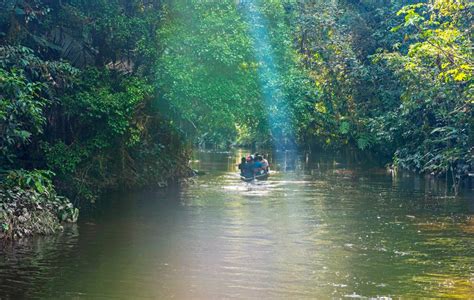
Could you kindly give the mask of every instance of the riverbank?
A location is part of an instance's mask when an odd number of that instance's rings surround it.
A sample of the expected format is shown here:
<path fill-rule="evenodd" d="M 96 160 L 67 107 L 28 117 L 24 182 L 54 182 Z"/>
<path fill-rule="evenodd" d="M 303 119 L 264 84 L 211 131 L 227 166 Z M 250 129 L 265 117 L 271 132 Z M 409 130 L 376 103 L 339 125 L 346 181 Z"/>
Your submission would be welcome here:
<path fill-rule="evenodd" d="M 47 235 L 56 233 L 62 230 L 64 223 L 75 223 L 79 215 L 79 209 L 83 207 L 94 207 L 97 200 L 106 192 L 136 190 L 150 188 L 165 188 L 173 182 L 177 182 L 184 178 L 189 178 L 194 172 L 188 165 L 187 156 L 184 151 L 182 156 L 168 156 L 160 159 L 158 158 L 140 171 L 129 176 L 128 183 L 124 174 L 116 174 L 110 179 L 101 182 L 99 177 L 91 177 L 85 181 L 82 190 L 88 193 L 79 193 L 77 185 L 69 185 L 71 177 L 57 178 L 54 173 L 48 170 L 39 170 L 27 171 L 22 169 L 18 170 L 10 170 L 0 176 L 0 240 L 15 240 L 36 235 Z M 74 204 L 68 197 L 62 196 L 68 194 L 74 197 Z"/>

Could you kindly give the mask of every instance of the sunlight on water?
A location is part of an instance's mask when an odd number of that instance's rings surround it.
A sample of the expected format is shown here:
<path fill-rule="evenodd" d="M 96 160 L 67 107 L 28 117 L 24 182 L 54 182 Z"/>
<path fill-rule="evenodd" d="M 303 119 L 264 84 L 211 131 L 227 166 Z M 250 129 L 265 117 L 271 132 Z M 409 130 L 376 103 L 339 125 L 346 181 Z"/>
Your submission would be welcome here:
<path fill-rule="evenodd" d="M 472 298 L 474 287 L 474 238 L 472 234 L 474 206 L 469 197 L 447 199 L 418 177 L 402 177 L 395 180 L 389 175 L 365 165 L 358 168 L 340 159 L 337 165 L 322 154 L 314 155 L 314 161 L 304 165 L 299 162 L 295 171 L 274 173 L 266 182 L 247 184 L 240 181 L 235 164 L 243 152 L 238 152 L 228 158 L 229 154 L 201 153 L 194 166 L 207 174 L 196 178 L 194 183 L 164 192 L 146 192 L 110 196 L 102 214 L 80 222 L 60 235 L 29 240 L 15 247 L 0 248 L 0 298 L 11 299 L 40 298 L 53 299 L 77 298 L 166 299 L 303 299 L 354 298 Z M 274 165 L 284 163 L 271 158 Z"/>

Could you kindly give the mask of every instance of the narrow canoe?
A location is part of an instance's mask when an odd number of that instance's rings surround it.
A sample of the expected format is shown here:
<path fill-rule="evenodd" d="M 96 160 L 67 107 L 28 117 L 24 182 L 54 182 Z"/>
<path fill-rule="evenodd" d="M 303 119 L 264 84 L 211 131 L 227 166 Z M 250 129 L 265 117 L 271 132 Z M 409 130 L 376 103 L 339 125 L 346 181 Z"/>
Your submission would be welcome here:
<path fill-rule="evenodd" d="M 267 180 L 269 176 L 269 172 L 262 174 L 254 176 L 255 177 L 248 177 L 240 176 L 241 180 L 246 182 L 250 182 L 254 180 Z"/>

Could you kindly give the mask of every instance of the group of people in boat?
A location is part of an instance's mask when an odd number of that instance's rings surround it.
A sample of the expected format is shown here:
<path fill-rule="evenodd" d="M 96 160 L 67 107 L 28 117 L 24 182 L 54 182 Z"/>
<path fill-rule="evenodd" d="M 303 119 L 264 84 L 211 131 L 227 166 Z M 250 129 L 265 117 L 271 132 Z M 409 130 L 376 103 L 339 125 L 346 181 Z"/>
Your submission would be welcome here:
<path fill-rule="evenodd" d="M 266 157 L 257 153 L 253 155 L 249 155 L 245 157 L 242 157 L 241 162 L 238 166 L 240 171 L 240 175 L 245 178 L 252 178 L 258 176 L 262 176 L 269 173 L 269 164 Z"/>

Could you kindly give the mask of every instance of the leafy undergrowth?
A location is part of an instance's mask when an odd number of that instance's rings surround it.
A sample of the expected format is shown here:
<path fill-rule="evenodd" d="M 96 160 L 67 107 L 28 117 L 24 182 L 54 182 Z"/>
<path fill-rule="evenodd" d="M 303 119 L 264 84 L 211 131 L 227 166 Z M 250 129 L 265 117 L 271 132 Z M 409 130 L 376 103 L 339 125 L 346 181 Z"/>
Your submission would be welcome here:
<path fill-rule="evenodd" d="M 41 171 L 23 171 L 18 171 L 10 172 L 0 184 L 0 239 L 17 239 L 38 234 L 43 235 L 51 234 L 62 230 L 62 224 L 66 222 L 76 222 L 79 214 L 79 210 L 73 206 L 68 199 L 57 195 L 49 177 L 49 172 Z"/>

